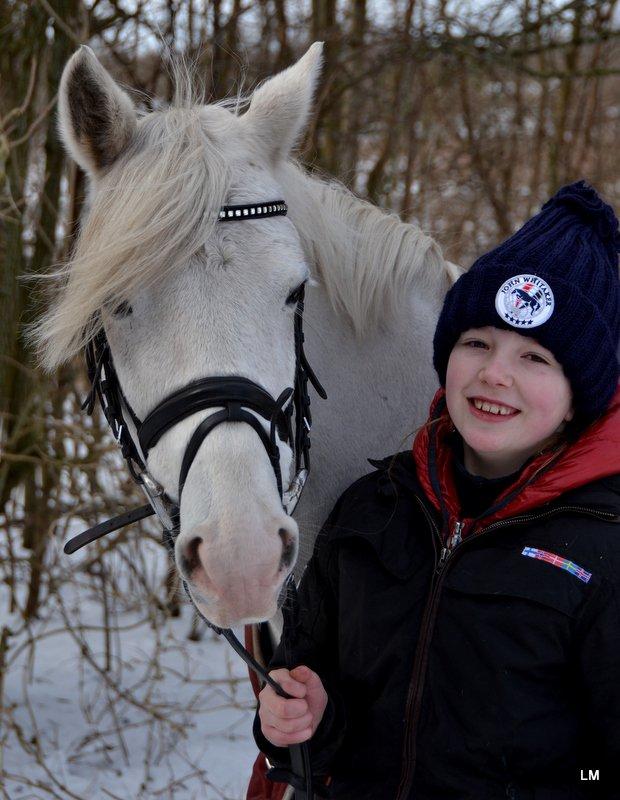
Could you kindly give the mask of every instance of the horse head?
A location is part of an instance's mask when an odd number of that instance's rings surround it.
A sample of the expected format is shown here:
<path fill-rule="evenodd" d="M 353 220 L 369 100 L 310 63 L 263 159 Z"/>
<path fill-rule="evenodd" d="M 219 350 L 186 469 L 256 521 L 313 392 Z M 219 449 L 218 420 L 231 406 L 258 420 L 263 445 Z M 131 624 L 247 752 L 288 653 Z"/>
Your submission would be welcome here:
<path fill-rule="evenodd" d="M 286 215 L 244 220 L 238 224 L 217 224 L 222 206 L 251 204 L 284 198 L 277 176 L 307 120 L 321 61 L 321 45 L 315 44 L 295 65 L 267 81 L 254 92 L 246 112 L 238 114 L 227 104 L 199 105 L 180 98 L 167 109 L 141 114 L 88 48 L 77 50 L 64 69 L 59 96 L 60 134 L 70 154 L 89 176 L 89 195 L 80 237 L 63 275 L 62 289 L 39 327 L 38 336 L 47 367 L 55 367 L 97 336 L 105 336 L 125 404 L 142 421 L 170 395 L 211 376 L 238 376 L 260 386 L 274 399 L 295 382 L 296 356 L 294 321 L 300 288 L 311 275 L 297 231 Z M 200 441 L 179 497 L 179 478 L 188 444 L 202 421 L 219 410 L 213 407 L 196 411 L 173 425 L 142 456 L 150 473 L 180 509 L 174 559 L 198 609 L 220 628 L 272 617 L 282 588 L 295 563 L 299 532 L 295 520 L 284 510 L 272 461 L 254 425 L 222 422 Z M 276 432 L 275 438 L 283 484 L 291 480 L 295 465 L 290 441 Z M 253 414 L 269 436 L 269 421 Z M 139 448 L 137 431 L 130 431 Z"/>

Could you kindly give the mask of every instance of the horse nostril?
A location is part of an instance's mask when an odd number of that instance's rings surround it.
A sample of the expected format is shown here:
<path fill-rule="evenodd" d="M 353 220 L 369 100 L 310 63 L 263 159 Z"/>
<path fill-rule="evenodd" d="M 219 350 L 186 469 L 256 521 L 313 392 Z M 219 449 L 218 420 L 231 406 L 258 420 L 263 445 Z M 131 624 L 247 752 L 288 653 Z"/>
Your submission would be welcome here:
<path fill-rule="evenodd" d="M 280 528 L 278 532 L 283 544 L 282 554 L 278 570 L 289 569 L 293 564 L 296 549 L 294 536 L 285 528 Z"/>
<path fill-rule="evenodd" d="M 199 537 L 195 537 L 189 542 L 181 556 L 181 570 L 188 578 L 196 568 L 200 566 L 200 561 L 198 553 L 198 549 L 203 540 Z"/>

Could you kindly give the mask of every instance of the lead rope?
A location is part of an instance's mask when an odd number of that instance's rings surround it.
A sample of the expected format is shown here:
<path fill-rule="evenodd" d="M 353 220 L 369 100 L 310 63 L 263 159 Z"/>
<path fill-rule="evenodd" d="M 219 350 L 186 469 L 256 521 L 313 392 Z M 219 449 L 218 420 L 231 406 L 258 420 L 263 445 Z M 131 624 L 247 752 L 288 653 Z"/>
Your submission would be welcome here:
<path fill-rule="evenodd" d="M 292 652 L 292 646 L 297 635 L 298 615 L 298 596 L 293 576 L 291 573 L 285 588 L 285 599 L 282 607 L 283 621 L 282 643 L 286 667 L 290 670 L 297 665 L 293 663 Z M 314 800 L 314 794 L 309 741 L 296 745 L 289 746 L 292 770 L 294 774 L 305 780 L 305 790 L 296 787 L 295 800 Z M 290 697 L 284 693 L 287 700 Z"/>
<path fill-rule="evenodd" d="M 285 699 L 294 699 L 268 674 L 266 670 L 241 643 L 231 629 L 220 628 L 209 621 L 201 612 L 192 599 L 187 582 L 182 580 L 184 590 L 198 616 L 205 622 L 208 627 L 223 637 L 251 670 L 275 691 L 277 695 Z M 289 745 L 292 771 L 295 779 L 293 784 L 295 800 L 315 800 L 311 763 L 308 741 L 298 745 Z M 285 600 L 282 610 L 284 620 L 282 638 L 287 668 L 292 669 L 290 646 L 291 641 L 295 634 L 297 610 L 297 593 L 292 573 L 285 585 Z M 164 527 L 163 535 L 165 544 L 170 554 L 174 559 L 174 532 Z"/>
<path fill-rule="evenodd" d="M 314 800 L 315 797 L 313 787 L 311 762 L 308 741 L 298 745 L 289 745 L 288 749 L 290 754 L 292 771 L 300 780 L 299 784 L 295 780 L 294 789 L 294 800 Z M 200 617 L 217 633 L 223 636 L 229 644 L 252 670 L 263 680 L 273 688 L 277 695 L 285 699 L 295 699 L 286 692 L 266 671 L 245 648 L 230 629 L 220 629 L 208 622 L 204 616 L 198 612 Z M 287 658 L 287 668 L 290 669 L 289 662 Z M 283 632 L 283 638 L 286 630 L 286 623 Z"/>

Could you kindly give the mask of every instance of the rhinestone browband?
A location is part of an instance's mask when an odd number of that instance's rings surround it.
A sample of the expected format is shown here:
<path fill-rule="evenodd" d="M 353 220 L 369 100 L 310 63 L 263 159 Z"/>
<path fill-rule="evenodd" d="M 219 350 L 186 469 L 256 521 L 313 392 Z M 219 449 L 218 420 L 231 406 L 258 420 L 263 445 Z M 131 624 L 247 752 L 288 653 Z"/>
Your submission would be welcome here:
<path fill-rule="evenodd" d="M 282 200 L 277 200 L 272 202 L 252 204 L 222 206 L 219 212 L 219 221 L 232 221 L 254 217 L 258 217 L 263 218 L 277 216 L 283 216 L 287 214 L 287 204 Z"/>

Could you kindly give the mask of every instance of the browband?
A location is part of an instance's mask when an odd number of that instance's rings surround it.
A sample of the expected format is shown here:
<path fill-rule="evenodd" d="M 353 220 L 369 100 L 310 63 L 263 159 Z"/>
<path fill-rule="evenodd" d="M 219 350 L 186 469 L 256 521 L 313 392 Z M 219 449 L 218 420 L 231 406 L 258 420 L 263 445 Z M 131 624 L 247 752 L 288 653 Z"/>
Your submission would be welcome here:
<path fill-rule="evenodd" d="M 264 218 L 278 216 L 285 216 L 287 213 L 287 206 L 284 200 L 277 200 L 264 203 L 237 205 L 229 205 L 221 207 L 219 213 L 219 220 L 220 222 L 254 218 Z"/>

